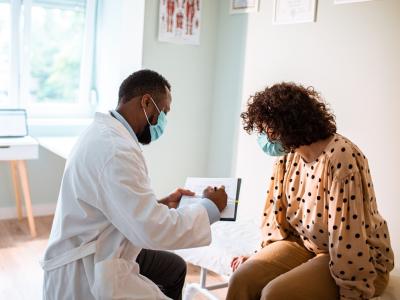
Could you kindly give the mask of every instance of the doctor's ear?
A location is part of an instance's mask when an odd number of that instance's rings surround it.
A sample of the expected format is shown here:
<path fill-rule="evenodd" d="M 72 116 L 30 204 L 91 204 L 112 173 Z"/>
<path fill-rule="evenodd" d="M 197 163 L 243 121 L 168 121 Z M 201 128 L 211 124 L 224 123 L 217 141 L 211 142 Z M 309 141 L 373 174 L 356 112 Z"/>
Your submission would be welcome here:
<path fill-rule="evenodd" d="M 150 104 L 151 100 L 151 96 L 148 94 L 144 94 L 141 98 L 141 106 L 144 108 L 148 108 Z"/>

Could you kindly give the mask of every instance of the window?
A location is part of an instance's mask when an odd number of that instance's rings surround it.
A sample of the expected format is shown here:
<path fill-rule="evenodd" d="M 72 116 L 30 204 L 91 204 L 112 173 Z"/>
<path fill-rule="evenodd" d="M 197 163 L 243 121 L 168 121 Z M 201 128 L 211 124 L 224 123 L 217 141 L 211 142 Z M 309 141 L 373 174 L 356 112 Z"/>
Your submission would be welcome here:
<path fill-rule="evenodd" d="M 11 66 L 10 65 L 10 46 L 11 16 L 10 4 L 5 2 L 0 2 L 0 106 L 6 106 L 9 101 L 9 90 Z"/>
<path fill-rule="evenodd" d="M 94 90 L 92 70 L 95 50 L 95 42 L 96 0 L 9 0 L 8 6 L 11 6 L 11 20 L 1 9 L 0 22 L 11 24 L 7 29 L 0 25 L 0 61 L 6 60 L 11 61 L 11 71 L 6 71 L 3 77 L 3 69 L 0 69 L 0 86 L 3 86 L 2 81 L 12 77 L 11 81 L 17 83 L 13 85 L 16 92 L 5 92 L 0 87 L 0 106 L 3 94 L 7 93 L 8 100 L 4 100 L 16 107 L 26 108 L 31 117 L 80 117 L 89 116 L 93 110 L 93 101 L 90 97 Z M 3 37 L 2 30 L 12 32 L 11 37 Z M 14 60 L 7 57 L 16 56 Z"/>

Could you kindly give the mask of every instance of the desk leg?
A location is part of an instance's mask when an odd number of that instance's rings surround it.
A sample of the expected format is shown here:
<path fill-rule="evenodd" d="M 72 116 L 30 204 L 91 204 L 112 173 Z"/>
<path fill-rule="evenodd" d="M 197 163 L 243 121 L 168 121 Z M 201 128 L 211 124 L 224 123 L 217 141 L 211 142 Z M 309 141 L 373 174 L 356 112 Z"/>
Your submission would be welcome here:
<path fill-rule="evenodd" d="M 17 162 L 15 161 L 11 161 L 10 164 L 11 172 L 12 176 L 13 186 L 15 194 L 16 200 L 16 205 L 18 220 L 21 221 L 22 219 L 22 209 L 21 196 L 18 184 Z"/>
<path fill-rule="evenodd" d="M 25 161 L 19 160 L 18 162 L 17 160 L 17 165 L 20 177 L 21 184 L 25 202 L 25 204 L 30 232 L 32 237 L 36 237 L 37 236 L 33 214 L 31 200 L 30 196 L 29 185 L 26 167 Z"/>

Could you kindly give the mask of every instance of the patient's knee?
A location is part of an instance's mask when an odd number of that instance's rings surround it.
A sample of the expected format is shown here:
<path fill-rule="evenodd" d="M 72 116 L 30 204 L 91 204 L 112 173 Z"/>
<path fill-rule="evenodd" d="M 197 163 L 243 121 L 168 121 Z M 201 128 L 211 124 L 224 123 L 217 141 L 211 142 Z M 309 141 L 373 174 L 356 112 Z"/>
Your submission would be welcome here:
<path fill-rule="evenodd" d="M 286 285 L 280 284 L 282 283 L 278 280 L 273 280 L 267 284 L 263 289 L 262 291 L 260 300 L 276 300 L 289 299 L 293 299 L 294 295 L 291 294 L 290 288 Z"/>
<path fill-rule="evenodd" d="M 253 275 L 250 268 L 248 268 L 246 264 L 244 264 L 238 268 L 232 275 L 230 278 L 229 282 L 229 286 L 232 287 L 241 287 L 241 288 L 249 286 L 252 282 L 251 278 Z"/>

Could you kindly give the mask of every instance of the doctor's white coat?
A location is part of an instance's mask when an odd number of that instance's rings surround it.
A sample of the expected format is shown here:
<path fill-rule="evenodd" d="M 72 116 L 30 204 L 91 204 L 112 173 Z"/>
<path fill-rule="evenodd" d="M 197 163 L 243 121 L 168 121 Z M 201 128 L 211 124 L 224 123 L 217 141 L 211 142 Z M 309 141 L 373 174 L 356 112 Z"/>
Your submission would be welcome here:
<path fill-rule="evenodd" d="M 68 299 L 86 300 L 95 299 L 168 299 L 153 282 L 139 274 L 139 267 L 135 260 L 142 248 L 161 250 L 185 248 L 208 245 L 211 241 L 210 224 L 206 209 L 201 205 L 186 206 L 175 210 L 158 203 L 151 186 L 145 161 L 138 144 L 125 127 L 110 114 L 97 113 L 93 122 L 82 135 L 67 161 L 62 182 L 54 220 L 48 246 L 42 264 L 44 271 L 43 299 L 59 300 Z"/>

